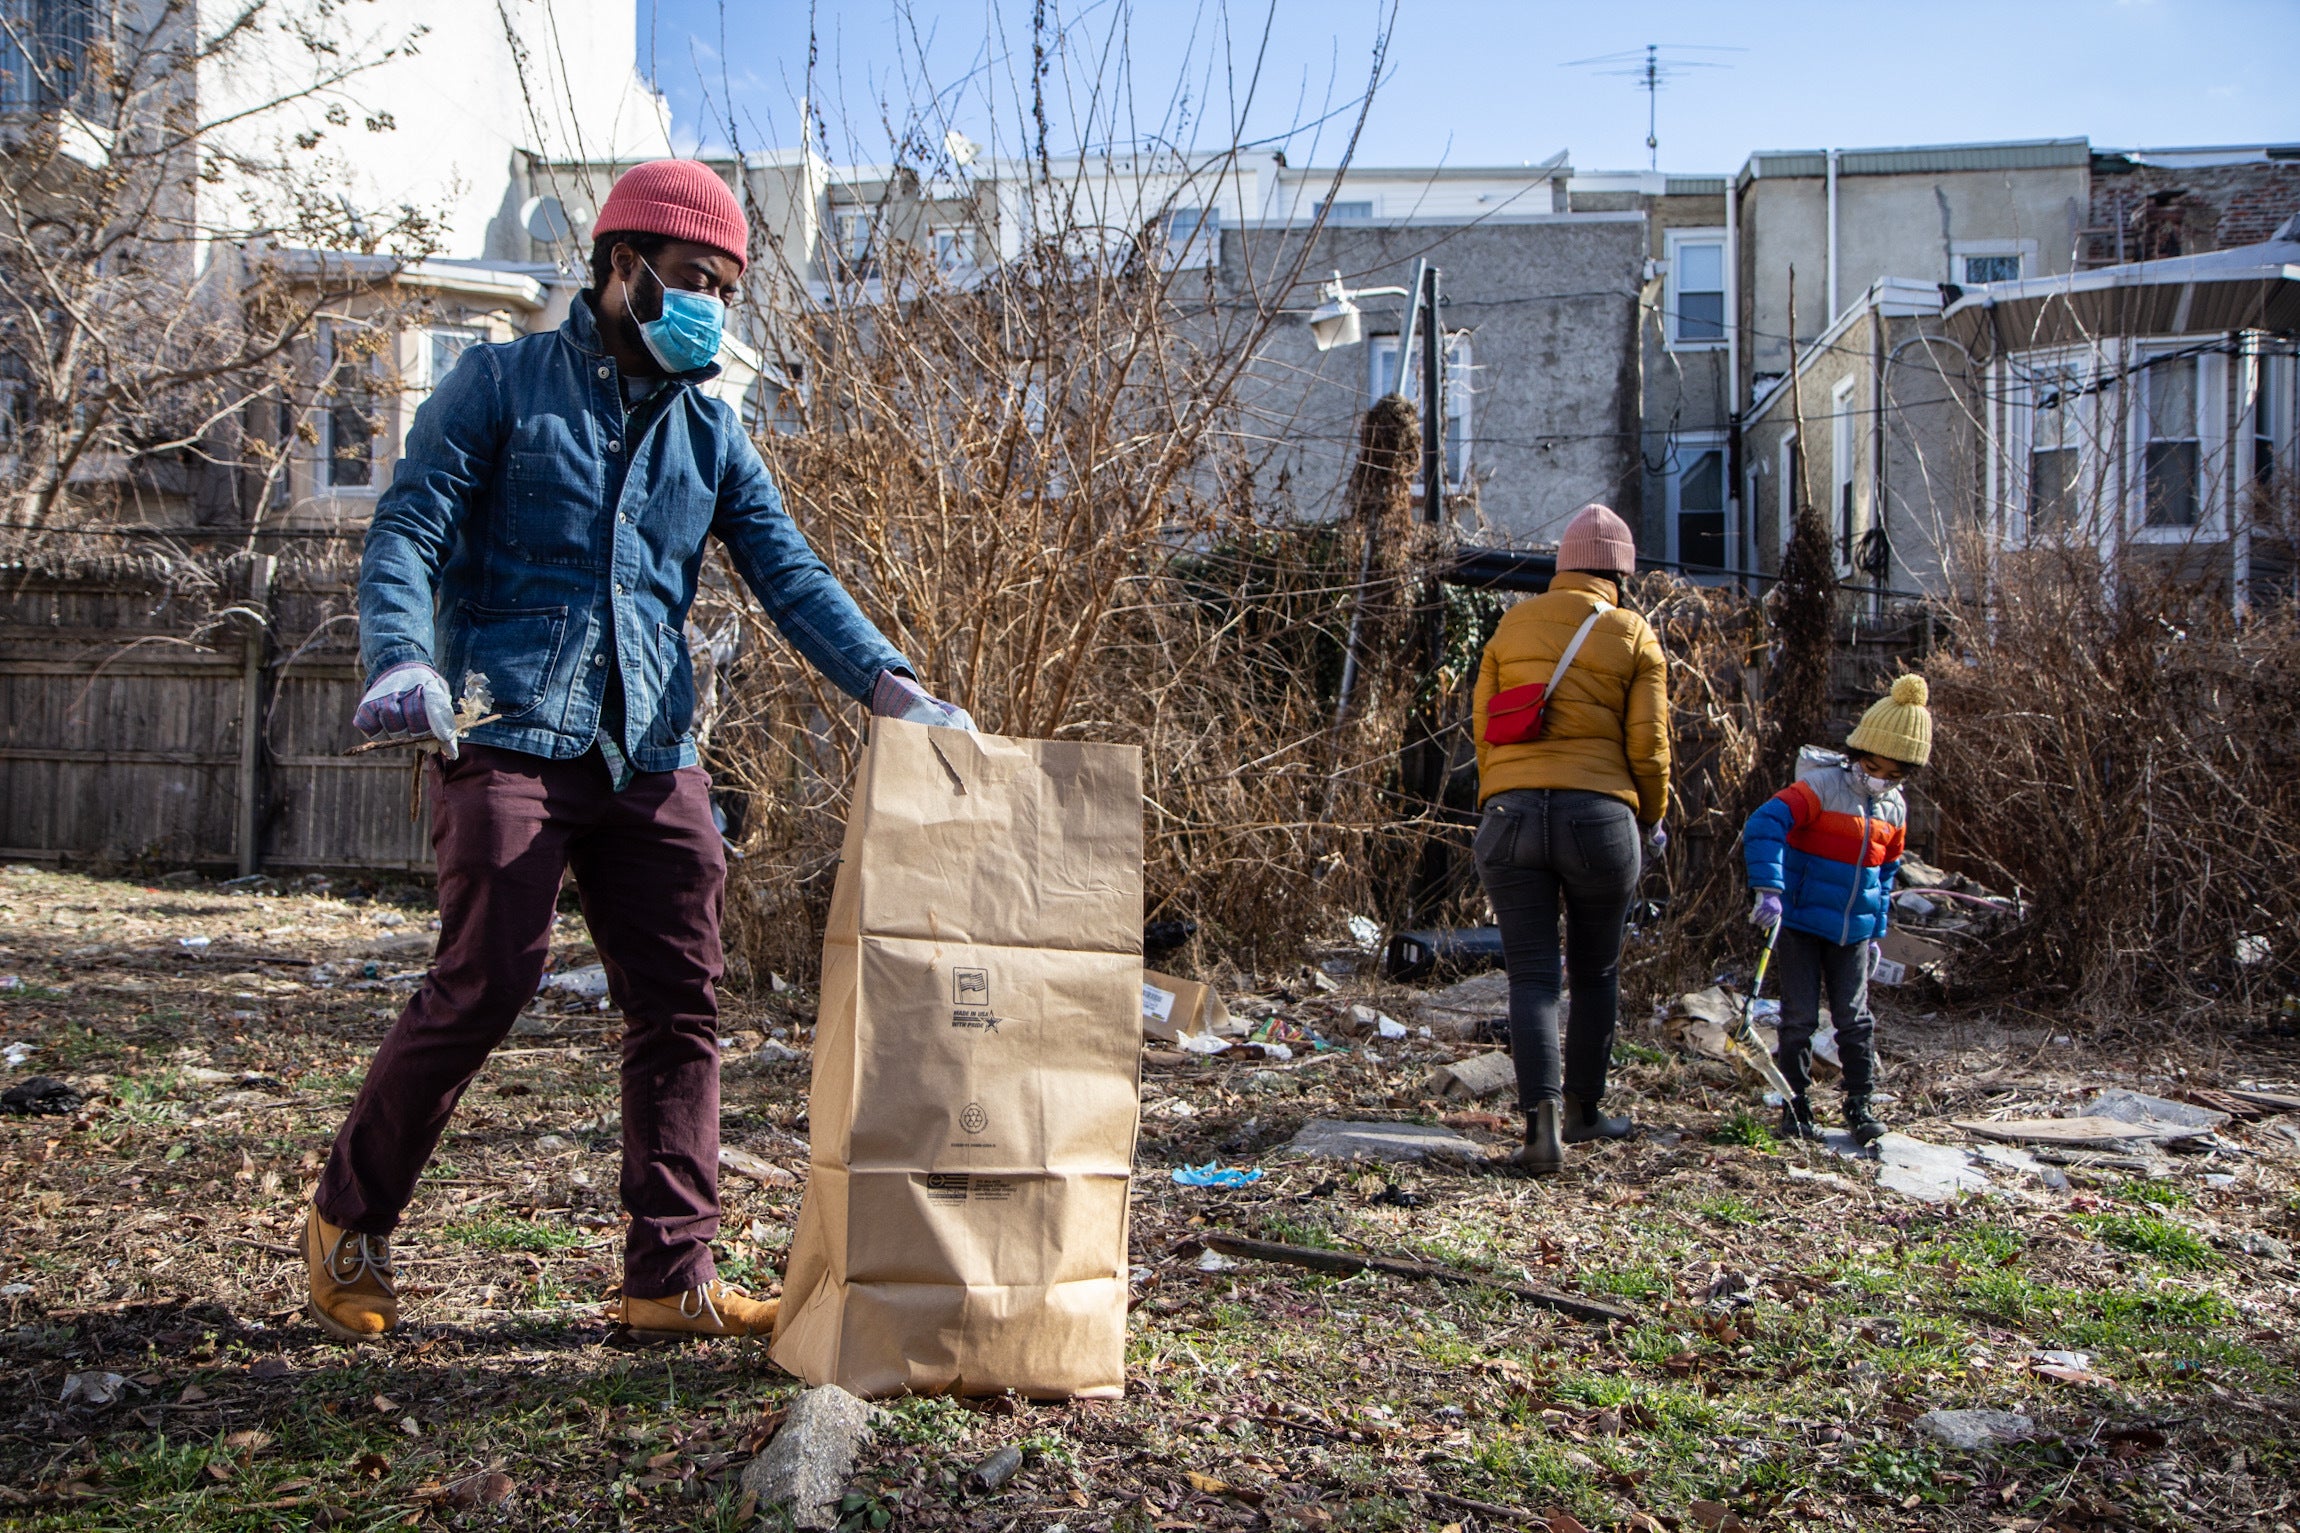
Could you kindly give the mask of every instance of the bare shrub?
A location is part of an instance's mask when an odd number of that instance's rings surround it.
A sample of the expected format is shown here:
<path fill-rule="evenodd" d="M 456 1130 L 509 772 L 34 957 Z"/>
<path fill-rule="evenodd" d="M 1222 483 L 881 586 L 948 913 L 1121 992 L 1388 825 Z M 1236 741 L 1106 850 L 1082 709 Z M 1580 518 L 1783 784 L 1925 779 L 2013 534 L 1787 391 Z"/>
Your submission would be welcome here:
<path fill-rule="evenodd" d="M 2045 999 L 2067 999 L 2105 1019 L 2137 1005 L 2203 1006 L 2279 993 L 2293 982 L 2300 888 L 2291 874 L 2300 834 L 2300 615 L 2288 603 L 2237 622 L 2222 584 L 2130 559 L 2113 574 L 2090 549 L 2047 548 L 2000 556 L 1987 599 L 1953 613 L 1957 638 L 1926 665 L 1938 724 L 1927 788 L 1941 806 L 1949 857 L 2023 899 L 2023 920 L 1988 956 L 1979 977 Z"/>

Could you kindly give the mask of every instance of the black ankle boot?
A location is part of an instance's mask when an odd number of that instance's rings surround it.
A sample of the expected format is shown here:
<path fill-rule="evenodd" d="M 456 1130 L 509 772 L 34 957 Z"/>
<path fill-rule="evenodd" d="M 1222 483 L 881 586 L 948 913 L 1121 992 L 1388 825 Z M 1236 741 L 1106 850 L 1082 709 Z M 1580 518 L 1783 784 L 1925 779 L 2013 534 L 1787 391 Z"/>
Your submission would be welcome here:
<path fill-rule="evenodd" d="M 1586 1142 L 1595 1139 L 1620 1139 L 1628 1137 L 1635 1131 L 1633 1121 L 1627 1116 L 1607 1116 L 1584 1104 L 1575 1095 L 1567 1094 L 1561 1099 L 1562 1139 L 1568 1143 Z"/>
<path fill-rule="evenodd" d="M 1537 1104 L 1533 1112 L 1527 1114 L 1524 1146 L 1514 1159 L 1520 1168 L 1534 1175 L 1554 1175 L 1563 1168 L 1563 1147 L 1560 1135 L 1560 1104 L 1546 1100 Z"/>
<path fill-rule="evenodd" d="M 1784 1103 L 1778 1137 L 1784 1140 L 1819 1141 L 1822 1136 L 1816 1125 L 1808 1099 L 1800 1094 Z"/>
<path fill-rule="evenodd" d="M 1856 1141 L 1865 1147 L 1873 1147 L 1883 1138 L 1887 1130 L 1884 1124 L 1873 1114 L 1870 1095 L 1864 1094 L 1848 1095 L 1844 1104 L 1845 1121 Z"/>

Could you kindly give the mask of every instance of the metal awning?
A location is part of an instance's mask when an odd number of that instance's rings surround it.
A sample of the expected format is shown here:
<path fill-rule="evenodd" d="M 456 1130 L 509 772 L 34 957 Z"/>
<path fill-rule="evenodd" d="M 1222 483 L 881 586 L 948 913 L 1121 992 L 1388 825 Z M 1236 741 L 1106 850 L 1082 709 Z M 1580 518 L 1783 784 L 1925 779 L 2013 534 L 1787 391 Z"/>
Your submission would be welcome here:
<path fill-rule="evenodd" d="M 2283 333 L 2300 332 L 2300 241 L 2281 239 L 2229 250 L 1969 288 L 1944 312 L 1949 333 L 1976 353 L 2016 352 L 2124 336 L 2178 336 L 2256 330 Z"/>

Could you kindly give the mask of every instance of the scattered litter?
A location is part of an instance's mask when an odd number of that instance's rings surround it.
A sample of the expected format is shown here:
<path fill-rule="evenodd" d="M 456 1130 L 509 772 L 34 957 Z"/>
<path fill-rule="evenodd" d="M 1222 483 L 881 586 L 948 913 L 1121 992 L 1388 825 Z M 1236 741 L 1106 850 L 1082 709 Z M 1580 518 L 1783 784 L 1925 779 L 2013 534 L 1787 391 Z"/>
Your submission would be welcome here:
<path fill-rule="evenodd" d="M 762 1042 L 752 1057 L 765 1062 L 777 1063 L 798 1061 L 806 1057 L 803 1052 L 776 1041 L 770 1039 Z"/>
<path fill-rule="evenodd" d="M 2034 1435 L 2034 1422 L 2028 1417 L 2019 1413 L 1991 1410 L 1931 1410 L 1916 1418 L 1913 1424 L 1917 1429 L 1950 1447 L 1964 1451 L 1975 1451 L 1998 1445 L 2026 1441 Z"/>
<path fill-rule="evenodd" d="M 965 1478 L 968 1485 L 978 1492 L 990 1492 L 999 1489 L 1017 1473 L 1023 1462 L 1023 1455 L 1019 1447 L 1008 1443 L 968 1472 Z"/>
<path fill-rule="evenodd" d="M 1425 978 L 1442 966 L 1465 970 L 1500 967 L 1504 955 L 1498 926 L 1398 933 L 1389 940 L 1384 963 L 1388 978 L 1401 983 Z"/>
<path fill-rule="evenodd" d="M 1442 1098 L 1478 1100 L 1515 1087 L 1517 1078 L 1514 1059 L 1506 1053 L 1493 1052 L 1439 1066 L 1430 1076 L 1425 1089 Z"/>
<path fill-rule="evenodd" d="M 0 974 L 0 992 L 17 990 L 23 988 L 23 983 L 20 976 L 14 973 Z"/>
<path fill-rule="evenodd" d="M 1431 1159 L 1482 1162 L 1485 1151 L 1477 1144 L 1447 1129 L 1419 1124 L 1314 1119 L 1304 1125 L 1286 1147 L 1290 1153 L 1320 1158 L 1418 1162 Z"/>
<path fill-rule="evenodd" d="M 1193 1167 L 1186 1165 L 1174 1168 L 1171 1179 L 1178 1185 L 1196 1187 L 1236 1188 L 1261 1181 L 1265 1174 L 1263 1170 L 1223 1166 L 1216 1162 L 1210 1161 L 1202 1166 Z"/>
<path fill-rule="evenodd" d="M 2092 1354 L 2073 1350 L 2045 1349 L 2032 1351 L 2028 1359 L 2031 1370 L 2039 1375 L 2067 1383 L 2092 1386 L 2109 1386 L 2113 1381 L 2092 1370 Z"/>
<path fill-rule="evenodd" d="M 793 1173 L 755 1154 L 738 1148 L 722 1145 L 718 1156 L 721 1167 L 768 1186 L 795 1186 L 799 1180 Z"/>
<path fill-rule="evenodd" d="M 2270 939 L 2262 935 L 2248 934 L 2239 937 L 2236 944 L 2235 953 L 2238 963 L 2246 965 L 2255 965 L 2266 961 L 2272 956 L 2273 948 Z"/>
<path fill-rule="evenodd" d="M 30 1296 L 34 1291 L 31 1285 L 21 1282 L 12 1282 L 0 1287 L 0 1299 L 12 1299 Z"/>
<path fill-rule="evenodd" d="M 1211 1055 L 1225 1052 L 1230 1046 L 1226 1041 L 1207 1033 L 1207 1035 L 1185 1035 L 1176 1040 L 1178 1047 L 1186 1052 L 1203 1055 Z"/>
<path fill-rule="evenodd" d="M 59 1399 L 64 1403 L 78 1403 L 97 1408 L 107 1407 L 117 1402 L 125 1391 L 128 1381 L 123 1375 L 112 1372 L 88 1371 L 67 1374 Z"/>
<path fill-rule="evenodd" d="M 545 1156 L 553 1156 L 575 1152 L 579 1147 L 575 1142 L 559 1134 L 547 1133 L 537 1139 L 534 1146 L 536 1153 Z"/>
<path fill-rule="evenodd" d="M 1932 916 L 1940 907 L 1933 901 L 1914 891 L 1904 891 L 1895 896 L 1894 905 L 1899 912 L 1920 919 Z"/>
<path fill-rule="evenodd" d="M 1346 924 L 1350 937 L 1362 951 L 1370 953 L 1376 951 L 1380 944 L 1381 928 L 1378 922 L 1361 914 L 1348 918 Z"/>
<path fill-rule="evenodd" d="M 2197 1133 L 2210 1133 L 2226 1126 L 2232 1115 L 2211 1108 L 2120 1089 L 2109 1089 L 2098 1092 L 2088 1107 L 2088 1113 L 2150 1128 L 2161 1126 L 2182 1127 Z"/>
<path fill-rule="evenodd" d="M 1491 1024 L 1506 1025 L 1508 1010 L 1508 980 L 1502 972 L 1475 975 L 1426 996 L 1419 1003 L 1420 1015 L 1438 1036 L 1450 1038 L 1475 1038 Z"/>
<path fill-rule="evenodd" d="M 2135 1123 L 2106 1115 L 2087 1115 L 2043 1119 L 1955 1120 L 1954 1126 L 1980 1137 L 2011 1143 L 2037 1144 L 2065 1148 L 2124 1149 L 2139 1144 L 2164 1142 L 2196 1136 L 2197 1130 L 2182 1125 Z"/>
<path fill-rule="evenodd" d="M 204 935 L 178 937 L 177 941 L 179 946 L 188 950 L 202 950 L 208 948 L 212 942 L 212 938 Z"/>
<path fill-rule="evenodd" d="M 17 1115 L 66 1115 L 76 1111 L 84 1103 L 81 1094 L 65 1082 L 44 1076 L 32 1076 L 0 1094 L 0 1114 Z"/>
<path fill-rule="evenodd" d="M 36 1050 L 35 1046 L 21 1041 L 8 1043 L 4 1050 L 0 1050 L 0 1062 L 11 1068 L 17 1068 L 25 1064 Z"/>
<path fill-rule="evenodd" d="M 607 979 L 603 965 L 591 965 L 545 976 L 541 986 L 542 990 L 585 1000 L 603 997 L 607 994 Z"/>
<path fill-rule="evenodd" d="M 1387 1015 L 1379 1015 L 1376 1020 L 1376 1032 L 1380 1038 L 1394 1040 L 1403 1039 L 1409 1036 L 1409 1030 L 1402 1024 Z"/>
<path fill-rule="evenodd" d="M 1236 1270 L 1240 1263 L 1210 1248 L 1202 1251 L 1195 1265 L 1197 1270 L 1210 1273 Z"/>

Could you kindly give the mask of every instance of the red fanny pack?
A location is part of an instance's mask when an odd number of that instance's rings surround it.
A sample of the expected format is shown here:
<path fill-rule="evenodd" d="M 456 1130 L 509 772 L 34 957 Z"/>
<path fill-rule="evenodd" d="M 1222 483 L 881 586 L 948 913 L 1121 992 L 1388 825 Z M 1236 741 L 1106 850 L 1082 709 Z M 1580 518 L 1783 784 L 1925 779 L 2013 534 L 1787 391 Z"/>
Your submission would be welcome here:
<path fill-rule="evenodd" d="M 1601 600 L 1575 632 L 1547 683 L 1528 683 L 1496 692 L 1489 701 L 1483 741 L 1490 745 L 1513 745 L 1537 739 L 1543 730 L 1546 702 L 1554 696 L 1578 652 L 1599 618 L 1612 608 Z"/>

